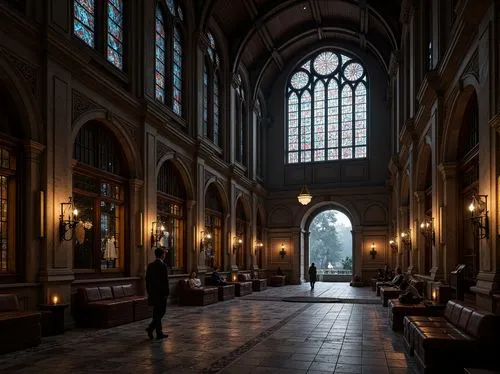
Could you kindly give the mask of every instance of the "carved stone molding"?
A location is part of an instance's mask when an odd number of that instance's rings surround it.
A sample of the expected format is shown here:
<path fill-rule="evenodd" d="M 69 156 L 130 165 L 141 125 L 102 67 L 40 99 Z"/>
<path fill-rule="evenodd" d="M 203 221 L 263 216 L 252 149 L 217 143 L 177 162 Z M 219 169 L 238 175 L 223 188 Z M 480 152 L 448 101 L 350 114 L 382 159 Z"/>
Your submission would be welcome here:
<path fill-rule="evenodd" d="M 167 154 L 171 153 L 175 153 L 172 149 L 163 143 L 159 141 L 157 141 L 156 148 L 156 161 L 158 164 L 160 160 Z"/>
<path fill-rule="evenodd" d="M 495 114 L 489 121 L 490 127 L 494 128 L 497 132 L 500 132 L 500 114 Z"/>
<path fill-rule="evenodd" d="M 477 79 L 479 80 L 479 65 L 478 52 L 476 51 L 473 56 L 472 56 L 461 77 L 461 81 L 462 80 L 468 75 L 472 75 Z"/>
<path fill-rule="evenodd" d="M 30 88 L 30 92 L 32 93 L 34 98 L 39 98 L 39 92 L 40 78 L 39 74 L 40 70 L 37 66 L 31 64 L 20 57 L 16 55 L 10 51 L 4 48 L 0 48 L 0 54 L 6 57 L 7 59 L 22 78 L 23 80 L 27 82 Z"/>
<path fill-rule="evenodd" d="M 204 176 L 205 186 L 209 180 L 214 177 L 215 177 L 215 175 L 207 170 L 204 171 Z"/>
<path fill-rule="evenodd" d="M 452 162 L 443 162 L 438 165 L 438 170 L 442 175 L 443 180 L 451 179 L 456 177 L 457 171 L 457 167 L 456 163 Z"/>
<path fill-rule="evenodd" d="M 91 110 L 99 109 L 103 109 L 103 107 L 86 96 L 73 88 L 72 93 L 72 122 L 73 122 L 84 113 Z"/>
<path fill-rule="evenodd" d="M 394 77 L 396 74 L 399 66 L 400 58 L 400 54 L 399 50 L 396 50 L 392 52 L 391 53 L 389 64 L 389 75 Z"/>

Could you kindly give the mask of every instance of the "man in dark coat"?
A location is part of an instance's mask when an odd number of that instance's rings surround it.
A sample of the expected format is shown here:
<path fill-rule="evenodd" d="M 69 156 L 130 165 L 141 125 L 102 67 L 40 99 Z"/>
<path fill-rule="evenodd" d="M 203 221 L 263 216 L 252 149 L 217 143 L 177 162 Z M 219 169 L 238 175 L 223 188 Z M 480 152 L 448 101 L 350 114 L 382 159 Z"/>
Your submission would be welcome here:
<path fill-rule="evenodd" d="M 309 269 L 309 277 L 311 288 L 312 291 L 314 289 L 314 285 L 317 279 L 317 268 L 316 268 L 314 263 L 312 263 Z"/>
<path fill-rule="evenodd" d="M 162 332 L 162 319 L 166 312 L 167 298 L 169 294 L 168 267 L 163 261 L 163 259 L 165 254 L 163 248 L 156 248 L 155 251 L 156 260 L 148 265 L 146 275 L 146 287 L 148 294 L 148 304 L 153 306 L 153 315 L 151 323 L 146 330 L 150 339 L 153 339 L 153 330 L 156 330 L 156 339 L 162 339 L 168 336 Z"/>

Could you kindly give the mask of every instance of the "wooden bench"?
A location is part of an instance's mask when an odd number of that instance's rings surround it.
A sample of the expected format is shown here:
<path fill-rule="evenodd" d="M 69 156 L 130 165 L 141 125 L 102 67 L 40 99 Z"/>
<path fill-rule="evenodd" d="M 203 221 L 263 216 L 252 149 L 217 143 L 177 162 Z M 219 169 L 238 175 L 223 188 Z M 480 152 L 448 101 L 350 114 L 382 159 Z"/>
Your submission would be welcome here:
<path fill-rule="evenodd" d="M 244 296 L 252 293 L 252 282 L 251 277 L 249 273 L 243 273 L 238 275 L 238 281 L 234 282 L 228 282 L 228 284 L 233 284 L 235 287 L 235 295 L 238 297 Z"/>
<path fill-rule="evenodd" d="M 285 282 L 286 276 L 278 275 L 273 275 L 271 276 L 270 277 L 270 286 L 275 287 L 280 287 L 285 285 Z"/>

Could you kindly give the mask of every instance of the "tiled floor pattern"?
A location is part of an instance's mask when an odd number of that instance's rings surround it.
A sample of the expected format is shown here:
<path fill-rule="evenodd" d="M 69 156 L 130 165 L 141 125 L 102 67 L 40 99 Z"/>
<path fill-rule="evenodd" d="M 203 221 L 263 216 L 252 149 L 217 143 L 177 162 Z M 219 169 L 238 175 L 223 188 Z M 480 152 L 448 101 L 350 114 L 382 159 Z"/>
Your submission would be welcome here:
<path fill-rule="evenodd" d="M 169 307 L 164 323 L 169 338 L 163 341 L 149 341 L 144 331 L 148 321 L 142 321 L 106 330 L 71 330 L 60 336 L 44 338 L 42 344 L 35 348 L 0 356 L 0 373 L 122 373 L 237 373 L 414 373 L 412 361 L 405 355 L 401 337 L 387 328 L 387 309 L 377 305 L 338 303 L 327 304 L 295 303 L 276 301 L 259 301 L 239 298 L 234 300 L 203 307 Z M 362 289 L 351 288 L 345 284 L 325 284 L 317 283 L 315 292 L 319 294 L 344 295 L 359 298 L 372 292 L 368 288 Z M 283 287 L 262 292 L 262 296 L 276 297 L 280 292 L 287 297 L 300 296 L 308 287 L 303 285 Z"/>

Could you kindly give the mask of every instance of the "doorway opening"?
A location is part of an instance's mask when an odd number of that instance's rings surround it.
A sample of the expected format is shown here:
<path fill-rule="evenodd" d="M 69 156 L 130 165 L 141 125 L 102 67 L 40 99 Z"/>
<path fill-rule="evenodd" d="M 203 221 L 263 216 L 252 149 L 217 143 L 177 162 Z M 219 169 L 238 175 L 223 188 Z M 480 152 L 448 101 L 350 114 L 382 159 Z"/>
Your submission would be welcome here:
<path fill-rule="evenodd" d="M 353 264 L 352 225 L 348 217 L 340 211 L 333 209 L 320 212 L 316 215 L 311 222 L 309 228 L 309 264 L 314 263 L 317 268 L 318 280 L 323 281 L 350 281 L 352 274 Z"/>

